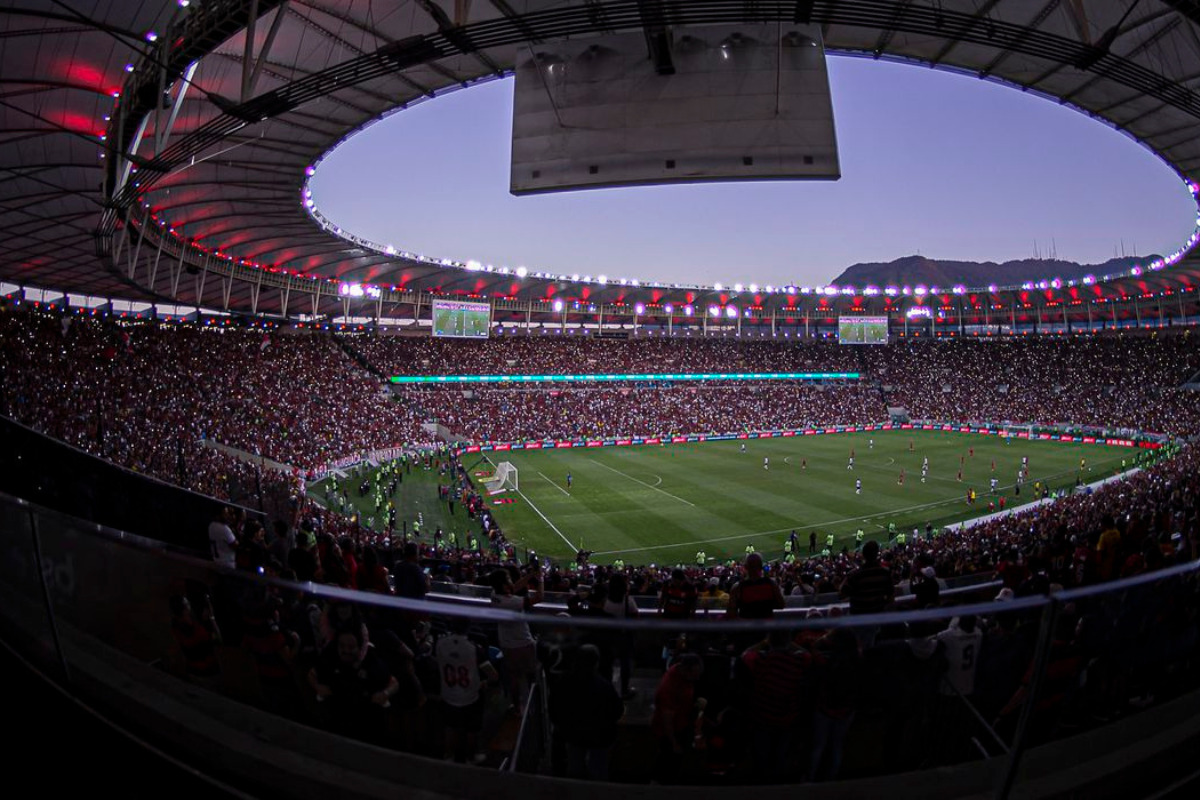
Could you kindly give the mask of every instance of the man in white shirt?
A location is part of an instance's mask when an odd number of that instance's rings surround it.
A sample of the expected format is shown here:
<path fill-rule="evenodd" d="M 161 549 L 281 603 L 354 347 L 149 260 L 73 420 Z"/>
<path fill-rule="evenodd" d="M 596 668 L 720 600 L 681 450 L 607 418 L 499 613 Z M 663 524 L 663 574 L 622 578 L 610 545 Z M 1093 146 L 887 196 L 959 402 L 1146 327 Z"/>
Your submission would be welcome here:
<path fill-rule="evenodd" d="M 936 639 L 944 644 L 947 661 L 946 673 L 941 688 L 941 694 L 952 697 L 956 692 L 968 697 L 973 693 L 976 668 L 982 640 L 982 631 L 978 630 L 976 617 L 973 615 L 951 618 L 949 627 L 937 635 Z"/>
<path fill-rule="evenodd" d="M 208 530 L 208 536 L 210 543 L 210 552 L 214 561 L 219 564 L 232 568 L 236 566 L 236 548 L 237 540 L 230 525 L 234 517 L 234 512 L 232 508 L 226 507 L 220 510 L 215 518 L 210 524 Z"/>
<path fill-rule="evenodd" d="M 503 653 L 514 712 L 519 715 L 537 669 L 536 644 L 527 622 L 503 622 L 497 624 L 498 643 Z M 502 568 L 491 573 L 489 580 L 493 589 L 493 606 L 517 612 L 525 611 L 542 600 L 541 582 L 542 578 L 540 568 L 531 568 L 514 584 L 507 569 Z M 526 596 L 520 596 L 516 593 L 528 589 Z"/>

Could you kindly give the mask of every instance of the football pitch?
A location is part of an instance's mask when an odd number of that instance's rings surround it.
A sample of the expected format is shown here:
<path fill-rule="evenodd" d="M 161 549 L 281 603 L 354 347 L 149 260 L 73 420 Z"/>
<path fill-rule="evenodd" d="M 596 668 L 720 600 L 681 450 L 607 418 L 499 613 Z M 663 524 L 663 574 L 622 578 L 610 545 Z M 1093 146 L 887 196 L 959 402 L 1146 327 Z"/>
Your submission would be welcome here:
<path fill-rule="evenodd" d="M 743 556 L 748 545 L 772 558 L 782 557 L 784 541 L 794 529 L 801 543 L 800 556 L 808 553 L 809 533 L 817 531 L 819 550 L 829 533 L 835 536 L 834 551 L 854 546 L 854 532 L 861 527 L 868 538 L 886 539 L 889 522 L 903 532 L 932 523 L 936 528 L 989 512 L 988 504 L 1004 495 L 1007 509 L 1032 501 L 1035 481 L 1056 489 L 1109 476 L 1136 457 L 1137 450 L 1102 445 L 1014 439 L 944 432 L 886 431 L 765 439 L 587 449 L 518 451 L 463 459 L 474 475 L 507 460 L 519 469 L 519 489 L 489 498 L 494 516 L 509 540 L 558 560 L 572 557 L 576 549 L 592 550 L 595 563 L 695 563 L 698 551 L 704 551 L 710 563 Z M 1017 496 L 1014 487 L 1023 457 L 1028 457 L 1028 477 Z M 992 476 L 999 480 L 996 495 L 988 493 Z M 929 474 L 921 481 L 923 459 L 929 459 Z M 965 498 L 972 487 L 978 495 L 973 506 Z M 853 450 L 854 470 L 847 468 Z"/>

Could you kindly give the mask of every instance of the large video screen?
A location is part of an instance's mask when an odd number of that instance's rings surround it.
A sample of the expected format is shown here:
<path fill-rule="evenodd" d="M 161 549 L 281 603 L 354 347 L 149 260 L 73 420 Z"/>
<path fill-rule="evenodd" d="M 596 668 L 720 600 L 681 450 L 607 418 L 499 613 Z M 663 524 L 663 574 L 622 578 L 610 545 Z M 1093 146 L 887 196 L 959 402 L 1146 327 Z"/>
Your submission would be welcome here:
<path fill-rule="evenodd" d="M 433 305 L 433 335 L 439 337 L 474 338 L 488 338 L 490 330 L 490 309 L 488 303 L 442 300 L 434 300 Z"/>
<path fill-rule="evenodd" d="M 870 345 L 883 345 L 888 343 L 888 318 L 884 316 L 856 316 L 852 317 L 839 317 L 839 344 Z"/>

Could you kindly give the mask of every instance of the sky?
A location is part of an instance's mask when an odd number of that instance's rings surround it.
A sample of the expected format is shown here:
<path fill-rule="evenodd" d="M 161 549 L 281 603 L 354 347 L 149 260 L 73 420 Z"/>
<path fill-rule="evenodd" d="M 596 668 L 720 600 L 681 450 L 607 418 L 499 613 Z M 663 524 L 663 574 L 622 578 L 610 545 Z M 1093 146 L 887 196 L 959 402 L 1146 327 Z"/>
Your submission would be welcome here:
<path fill-rule="evenodd" d="M 822 285 L 856 262 L 890 261 L 913 253 L 936 259 L 1004 262 L 1056 251 L 1058 258 L 1098 264 L 1114 256 L 1171 252 L 1190 235 L 1197 211 L 1179 178 L 1160 159 L 1135 141 L 1080 113 L 1010 87 L 925 67 L 830 55 L 828 61 L 842 178 L 834 182 L 756 182 L 601 189 L 514 198 L 508 191 L 513 82 L 507 78 L 456 91 L 388 117 L 347 140 L 323 160 L 311 184 L 318 209 L 334 223 L 368 240 L 435 257 L 568 274 L 599 274 L 664 282 Z"/>

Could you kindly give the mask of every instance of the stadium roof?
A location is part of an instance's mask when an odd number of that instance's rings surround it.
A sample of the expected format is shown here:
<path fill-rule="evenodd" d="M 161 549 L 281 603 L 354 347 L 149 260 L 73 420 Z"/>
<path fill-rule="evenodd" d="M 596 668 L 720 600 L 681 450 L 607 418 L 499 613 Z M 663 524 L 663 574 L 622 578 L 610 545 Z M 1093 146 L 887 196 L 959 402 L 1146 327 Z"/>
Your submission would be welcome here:
<path fill-rule="evenodd" d="M 1073 0 L 807 0 L 783 2 L 621 0 L 418 0 L 397 4 L 352 0 L 14 0 L 0 17 L 0 281 L 106 296 L 293 313 L 337 308 L 341 281 L 383 287 L 382 302 L 414 302 L 414 291 L 507 298 L 516 303 L 553 296 L 599 303 L 731 303 L 731 287 L 681 287 L 617 281 L 582 284 L 563 276 L 503 274 L 478 264 L 466 269 L 391 252 L 333 229 L 303 203 L 308 169 L 348 134 L 408 104 L 511 71 L 518 49 L 532 42 L 637 30 L 647 26 L 777 21 L 820 24 L 827 50 L 918 62 L 973 74 L 1057 99 L 1110 124 L 1150 147 L 1189 181 L 1200 184 L 1200 3 L 1193 0 L 1127 0 L 1096 4 Z M 1200 285 L 1200 258 L 1181 251 L 1179 264 L 1149 264 L 1141 273 L 1103 278 L 1094 285 L 1054 285 L 968 290 L 972 303 L 1058 305 L 1085 298 L 1191 293 Z M 771 307 L 810 301 L 784 287 L 742 287 L 740 303 Z M 813 294 L 835 304 L 863 292 Z"/>

